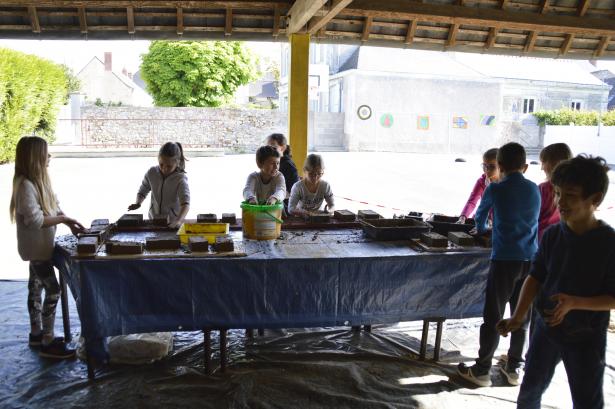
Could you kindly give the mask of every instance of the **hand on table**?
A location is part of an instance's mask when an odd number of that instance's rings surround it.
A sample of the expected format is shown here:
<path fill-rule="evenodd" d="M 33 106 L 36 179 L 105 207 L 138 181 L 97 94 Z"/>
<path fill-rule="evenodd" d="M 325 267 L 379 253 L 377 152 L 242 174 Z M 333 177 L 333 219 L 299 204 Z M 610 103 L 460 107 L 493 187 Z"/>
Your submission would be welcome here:
<path fill-rule="evenodd" d="M 141 204 L 137 203 L 135 203 L 128 206 L 128 211 L 130 211 L 135 210 L 140 208 Z"/>
<path fill-rule="evenodd" d="M 73 235 L 77 236 L 78 234 L 83 232 L 86 228 L 80 223 L 76 220 L 69 217 L 65 217 L 65 221 L 63 223 L 69 227 Z"/>
<path fill-rule="evenodd" d="M 458 220 L 457 219 L 456 224 L 465 224 L 466 221 L 466 217 L 464 216 L 460 216 Z"/>

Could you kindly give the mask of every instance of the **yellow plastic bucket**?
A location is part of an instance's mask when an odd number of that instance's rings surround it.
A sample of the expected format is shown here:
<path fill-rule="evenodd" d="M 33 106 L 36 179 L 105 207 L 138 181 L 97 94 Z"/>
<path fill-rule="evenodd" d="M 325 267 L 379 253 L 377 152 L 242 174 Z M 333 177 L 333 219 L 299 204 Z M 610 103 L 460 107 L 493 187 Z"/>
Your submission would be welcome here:
<path fill-rule="evenodd" d="M 281 218 L 282 214 L 283 204 L 279 203 L 274 205 L 253 205 L 246 202 L 241 203 L 242 213 L 243 234 L 244 238 L 258 240 L 270 240 L 277 239 L 280 235 L 282 222 Z"/>
<path fill-rule="evenodd" d="M 207 239 L 209 244 L 214 244 L 217 236 L 226 236 L 229 232 L 229 223 L 183 223 L 180 227 L 177 233 L 182 244 L 189 244 L 189 237 L 198 236 Z"/>

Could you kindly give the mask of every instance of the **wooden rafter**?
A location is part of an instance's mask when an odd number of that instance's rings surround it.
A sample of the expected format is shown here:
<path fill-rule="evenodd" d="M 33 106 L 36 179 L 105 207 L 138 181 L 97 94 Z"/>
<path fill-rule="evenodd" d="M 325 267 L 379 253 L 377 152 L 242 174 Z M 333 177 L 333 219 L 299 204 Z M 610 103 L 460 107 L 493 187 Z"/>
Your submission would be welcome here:
<path fill-rule="evenodd" d="M 110 8 L 125 8 L 136 5 L 140 8 L 180 7 L 191 9 L 205 8 L 222 9 L 228 7 L 240 9 L 272 9 L 276 4 L 284 6 L 288 6 L 288 1 L 219 1 L 185 0 L 168 1 L 154 0 L 90 0 L 86 1 L 82 0 L 2 0 L 2 7 L 16 6 L 17 7 L 31 6 L 42 7 L 70 7 L 74 8 L 87 5 L 88 8 L 95 8 L 99 7 Z"/>
<path fill-rule="evenodd" d="M 535 13 L 516 12 L 507 10 L 468 7 L 446 6 L 430 3 L 418 3 L 399 0 L 389 0 L 381 2 L 366 0 L 355 0 L 351 8 L 347 8 L 343 14 L 350 16 L 371 16 L 375 18 L 381 18 L 425 21 L 433 23 L 494 27 L 501 29 L 565 33 L 585 35 L 615 35 L 615 20 L 600 18 L 583 17 L 546 14 L 542 15 Z"/>
<path fill-rule="evenodd" d="M 328 23 L 353 1 L 351 0 L 334 0 L 330 9 L 324 16 L 320 17 L 315 17 L 310 20 L 308 24 L 308 31 L 311 35 L 318 31 L 322 28 Z"/>
<path fill-rule="evenodd" d="M 501 9 L 505 9 L 506 5 L 507 7 L 508 1 L 509 0 L 499 0 L 499 8 Z"/>
<path fill-rule="evenodd" d="M 545 14 L 547 11 L 549 7 L 549 0 L 541 0 L 540 7 L 539 5 L 539 10 L 540 14 Z"/>
<path fill-rule="evenodd" d="M 465 0 L 456 0 L 456 4 L 459 6 L 464 6 Z"/>
<path fill-rule="evenodd" d="M 591 0 L 580 0 L 577 10 L 578 17 L 579 16 L 584 16 L 589 8 Z"/>
<path fill-rule="evenodd" d="M 289 20 L 288 22 L 287 33 L 291 34 L 299 32 L 327 1 L 328 0 L 296 0 L 287 15 Z"/>
<path fill-rule="evenodd" d="M 233 28 L 233 13 L 232 8 L 228 7 L 226 8 L 225 25 L 225 36 L 229 36 L 232 34 Z"/>
<path fill-rule="evenodd" d="M 84 34 L 87 34 L 88 30 L 87 26 L 87 22 L 86 11 L 85 7 L 79 7 L 78 10 L 78 16 L 80 28 L 80 32 Z"/>
<path fill-rule="evenodd" d="M 177 29 L 176 31 L 178 35 L 183 35 L 184 31 L 184 23 L 183 8 L 181 7 L 177 7 L 176 12 L 176 19 Z"/>
<path fill-rule="evenodd" d="M 274 8 L 273 29 L 272 33 L 273 37 L 277 38 L 279 35 L 280 19 L 281 15 L 279 6 L 277 4 Z"/>
<path fill-rule="evenodd" d="M 459 28 L 459 24 L 452 24 L 449 30 L 446 45 L 446 47 L 454 47 L 455 45 L 457 33 Z"/>
<path fill-rule="evenodd" d="M 134 10 L 133 6 L 128 6 L 126 10 L 128 33 L 130 34 L 134 34 L 135 32 Z"/>
<path fill-rule="evenodd" d="M 567 34 L 559 53 L 561 55 L 566 55 L 571 47 L 571 46 L 574 39 L 574 34 Z"/>
<path fill-rule="evenodd" d="M 529 53 L 533 51 L 535 44 L 537 35 L 537 31 L 531 31 L 528 35 L 524 48 L 524 53 Z"/>
<path fill-rule="evenodd" d="M 412 20 L 408 25 L 408 27 L 404 43 L 409 45 L 413 42 L 416 29 L 418 24 L 417 20 Z"/>
<path fill-rule="evenodd" d="M 37 10 L 35 6 L 28 6 L 28 13 L 32 30 L 35 33 L 40 33 L 41 31 L 40 25 L 38 17 Z"/>
<path fill-rule="evenodd" d="M 498 29 L 494 27 L 490 27 L 489 33 L 486 40 L 484 48 L 489 49 L 494 46 L 494 45 L 496 41 L 499 30 Z"/>
<path fill-rule="evenodd" d="M 367 16 L 365 20 L 362 33 L 361 40 L 363 42 L 368 40 L 369 38 L 370 33 L 373 20 L 372 17 Z"/>
<path fill-rule="evenodd" d="M 603 55 L 607 48 L 610 40 L 610 36 L 602 36 L 599 43 L 593 54 L 594 57 L 600 57 Z"/>

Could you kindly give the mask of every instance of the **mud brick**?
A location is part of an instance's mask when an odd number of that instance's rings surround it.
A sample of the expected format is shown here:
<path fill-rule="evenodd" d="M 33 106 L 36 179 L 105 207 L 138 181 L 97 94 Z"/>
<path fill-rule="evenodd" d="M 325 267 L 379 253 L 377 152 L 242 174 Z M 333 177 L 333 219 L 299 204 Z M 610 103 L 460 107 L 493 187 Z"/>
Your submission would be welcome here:
<path fill-rule="evenodd" d="M 155 226 L 168 226 L 169 222 L 169 217 L 167 216 L 155 216 L 154 218 L 150 219 L 150 223 Z"/>
<path fill-rule="evenodd" d="M 429 232 L 431 233 L 421 233 L 421 240 L 427 245 L 431 247 L 441 247 L 445 248 L 448 247 L 448 239 L 444 236 L 437 233 Z"/>
<path fill-rule="evenodd" d="M 216 214 L 198 214 L 197 217 L 197 223 L 216 223 L 218 219 Z"/>
<path fill-rule="evenodd" d="M 356 214 L 348 210 L 338 210 L 334 211 L 334 218 L 341 221 L 355 221 L 356 218 Z"/>
<path fill-rule="evenodd" d="M 236 224 L 237 222 L 236 216 L 235 213 L 222 213 L 221 222 L 223 223 Z"/>
<path fill-rule="evenodd" d="M 381 215 L 371 210 L 359 210 L 358 213 L 358 218 L 361 219 L 377 219 L 381 218 Z"/>
<path fill-rule="evenodd" d="M 176 250 L 180 248 L 180 240 L 177 238 L 164 238 L 150 237 L 146 239 L 145 248 L 148 250 Z"/>
<path fill-rule="evenodd" d="M 216 240 L 212 247 L 215 252 L 230 252 L 234 251 L 234 243 L 231 237 L 225 236 L 219 236 L 215 238 L 217 239 Z"/>
<path fill-rule="evenodd" d="M 98 226 L 106 226 L 110 224 L 109 221 L 109 219 L 94 219 L 91 223 L 91 227 Z"/>
<path fill-rule="evenodd" d="M 330 221 L 330 215 L 328 212 L 322 211 L 314 211 L 308 213 L 307 218 L 308 222 L 313 223 L 326 223 Z"/>
<path fill-rule="evenodd" d="M 144 225 L 143 215 L 141 214 L 124 214 L 116 223 L 118 227 L 136 227 Z"/>
<path fill-rule="evenodd" d="M 78 254 L 88 254 L 95 253 L 97 250 L 99 242 L 97 237 L 93 236 L 85 236 L 78 239 L 77 250 Z"/>
<path fill-rule="evenodd" d="M 453 231 L 448 233 L 448 240 L 449 240 L 454 243 L 461 246 L 474 246 L 475 244 L 475 238 L 470 235 L 464 232 L 453 232 Z"/>
<path fill-rule="evenodd" d="M 209 250 L 209 246 L 208 241 L 206 238 L 198 236 L 194 236 L 189 238 L 189 247 L 191 251 L 196 252 L 206 252 Z"/>
<path fill-rule="evenodd" d="M 142 243 L 136 242 L 125 242 L 111 241 L 106 243 L 105 244 L 105 249 L 108 254 L 118 255 L 143 254 L 143 247 Z"/>

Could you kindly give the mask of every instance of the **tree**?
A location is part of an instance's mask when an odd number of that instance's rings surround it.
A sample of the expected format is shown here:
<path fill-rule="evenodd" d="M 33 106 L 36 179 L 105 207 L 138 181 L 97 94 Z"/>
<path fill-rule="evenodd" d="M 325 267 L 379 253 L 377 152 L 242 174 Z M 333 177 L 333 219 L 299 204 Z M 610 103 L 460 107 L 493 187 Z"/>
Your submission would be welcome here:
<path fill-rule="evenodd" d="M 141 74 L 157 106 L 186 107 L 217 107 L 229 102 L 239 86 L 246 84 L 255 79 L 258 73 L 255 60 L 249 52 L 241 43 L 220 41 L 211 42 L 197 41 L 153 41 L 146 54 L 142 55 Z"/>
<path fill-rule="evenodd" d="M 67 94 L 65 99 L 65 103 L 68 103 L 71 93 L 78 92 L 81 88 L 82 84 L 80 79 L 76 76 L 71 68 L 61 63 L 60 66 L 64 72 L 66 79 Z"/>

